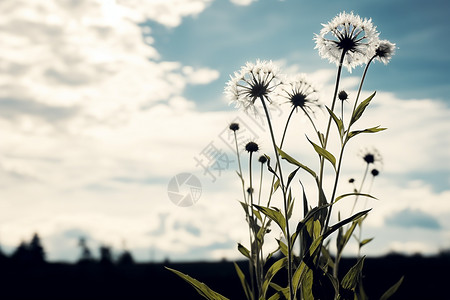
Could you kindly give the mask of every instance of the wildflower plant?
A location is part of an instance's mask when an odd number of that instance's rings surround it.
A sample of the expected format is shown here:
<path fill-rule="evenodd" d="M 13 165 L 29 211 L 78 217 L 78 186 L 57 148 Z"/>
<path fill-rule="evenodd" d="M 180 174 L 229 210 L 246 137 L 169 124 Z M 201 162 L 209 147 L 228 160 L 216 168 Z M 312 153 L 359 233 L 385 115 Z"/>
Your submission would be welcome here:
<path fill-rule="evenodd" d="M 366 151 L 361 155 L 366 167 L 360 187 L 348 193 L 338 194 L 346 147 L 357 135 L 380 132 L 386 129 L 379 126 L 356 129 L 357 123 L 375 96 L 375 92 L 363 101 L 359 99 L 369 66 L 375 59 L 387 64 L 394 53 L 395 44 L 378 38 L 379 34 L 370 19 L 363 19 L 356 15 L 343 12 L 326 24 L 314 39 L 320 56 L 338 65 L 334 92 L 324 111 L 328 116 L 328 122 L 321 124 L 314 118 L 315 111 L 320 107 L 317 89 L 310 83 L 306 75 L 298 75 L 290 78 L 283 75 L 274 62 L 258 60 L 254 63 L 248 63 L 232 75 L 225 88 L 225 93 L 235 106 L 245 111 L 263 115 L 267 121 L 272 151 L 255 156 L 261 149 L 255 141 L 249 141 L 244 148 L 248 153 L 240 154 L 236 133 L 239 129 L 239 124 L 230 124 L 229 129 L 234 132 L 238 169 L 237 174 L 240 180 L 242 191 L 242 205 L 248 225 L 249 245 L 238 244 L 238 250 L 249 262 L 248 273 L 235 264 L 236 271 L 247 299 L 367 299 L 361 281 L 364 258 L 359 256 L 357 263 L 343 275 L 338 272 L 340 258 L 356 227 L 360 227 L 358 239 L 359 249 L 372 239 L 361 240 L 362 222 L 367 216 L 371 209 L 354 212 L 358 198 L 370 199 L 375 198 L 363 189 L 367 176 L 372 176 L 372 181 L 380 173 L 374 166 L 381 158 L 377 151 Z M 318 171 L 287 153 L 283 147 L 290 122 L 293 117 L 307 118 L 315 134 L 304 141 L 318 157 Z M 343 66 L 350 71 L 360 65 L 365 65 L 355 98 L 339 88 Z M 292 105 L 281 137 L 275 136 L 271 117 L 268 110 L 268 104 Z M 227 299 L 200 282 L 178 271 L 170 269 L 192 285 L 206 299 Z M 354 197 L 354 203 L 349 216 L 342 218 L 339 211 L 337 223 L 330 224 L 335 203 Z M 282 237 L 277 240 L 278 248 L 267 251 L 264 245 L 272 226 L 278 227 Z M 308 177 L 313 178 L 315 200 L 308 199 L 302 182 Z M 270 193 L 261 195 L 264 174 L 271 177 Z M 293 217 L 294 205 L 297 201 L 303 206 L 303 217 L 299 220 Z M 401 283 L 402 278 L 381 297 L 385 300 L 394 293 Z M 253 171 L 255 162 L 260 164 L 259 185 L 255 183 Z M 335 134 L 337 144 L 332 153 L 329 149 L 330 134 Z M 352 105 L 350 116 L 344 117 L 343 105 Z M 333 258 L 330 240 L 334 236 L 336 240 L 336 249 Z M 248 161 L 248 175 L 243 174 L 241 163 Z M 274 278 L 279 272 L 285 274 L 284 280 L 275 282 Z M 337 100 L 342 104 L 340 113 L 334 113 Z M 273 198 L 277 198 L 282 205 L 273 205 Z M 300 246 L 298 252 L 293 250 L 297 241 Z M 276 252 L 281 252 L 281 258 L 274 258 Z M 331 176 L 332 182 L 325 182 Z"/>

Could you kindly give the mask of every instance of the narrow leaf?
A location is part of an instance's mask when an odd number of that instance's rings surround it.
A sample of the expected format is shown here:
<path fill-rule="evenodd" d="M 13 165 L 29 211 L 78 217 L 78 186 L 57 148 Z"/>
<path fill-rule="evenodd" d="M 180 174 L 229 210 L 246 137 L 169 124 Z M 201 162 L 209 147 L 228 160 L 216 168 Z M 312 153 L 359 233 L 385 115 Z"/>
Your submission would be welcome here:
<path fill-rule="evenodd" d="M 265 275 L 264 280 L 262 285 L 262 289 L 261 293 L 260 298 L 265 299 L 265 296 L 270 283 L 272 279 L 276 274 L 278 271 L 286 267 L 287 265 L 287 259 L 288 258 L 284 257 L 279 260 L 272 264 L 272 265 L 267 271 Z"/>
<path fill-rule="evenodd" d="M 357 108 L 353 111 L 349 127 L 350 126 L 358 120 L 362 115 L 364 111 L 369 104 L 371 100 L 372 100 L 376 93 L 375 91 L 373 94 L 359 104 Z"/>
<path fill-rule="evenodd" d="M 360 193 L 356 192 L 352 192 L 354 193 L 349 193 L 341 195 L 337 197 L 336 198 L 334 202 L 335 203 L 343 198 L 350 196 L 361 196 L 368 197 L 373 199 L 378 200 L 376 197 L 372 196 L 369 194 Z"/>
<path fill-rule="evenodd" d="M 249 300 L 253 300 L 253 295 L 251 292 L 250 286 L 248 284 L 245 278 L 245 275 L 240 268 L 237 263 L 234 262 L 235 269 L 237 273 L 239 278 L 245 294 L 247 299 Z"/>
<path fill-rule="evenodd" d="M 341 286 L 345 289 L 354 291 L 361 277 L 362 270 L 365 258 L 365 255 L 364 257 L 360 258 L 356 264 L 352 267 L 350 269 L 343 279 L 342 278 Z"/>
<path fill-rule="evenodd" d="M 238 243 L 238 251 L 242 253 L 243 255 L 249 259 L 251 259 L 250 251 L 244 246 L 242 244 Z"/>
<path fill-rule="evenodd" d="M 370 209 L 357 213 L 350 217 L 337 223 L 329 228 L 325 233 L 325 238 L 332 234 L 335 231 L 339 228 L 361 217 L 367 214 L 371 209 Z"/>
<path fill-rule="evenodd" d="M 399 281 L 390 288 L 381 296 L 380 300 L 386 300 L 392 296 L 398 289 L 402 283 L 404 278 L 404 276 L 402 276 Z"/>
<path fill-rule="evenodd" d="M 226 300 L 229 299 L 216 292 L 212 290 L 205 284 L 179 271 L 166 267 L 165 268 L 174 273 L 193 286 L 198 293 L 205 298 L 211 300 Z"/>
<path fill-rule="evenodd" d="M 388 128 L 381 128 L 378 124 L 378 126 L 361 130 L 357 130 L 349 132 L 349 133 L 346 139 L 347 141 L 351 138 L 361 133 L 374 133 L 386 130 Z"/>
<path fill-rule="evenodd" d="M 279 154 L 282 158 L 286 160 L 290 163 L 302 168 L 303 169 L 307 171 L 309 173 L 315 178 L 317 177 L 316 173 L 313 170 L 302 164 L 290 156 L 282 150 L 281 149 L 277 147 L 277 150 Z"/>
<path fill-rule="evenodd" d="M 370 239 L 366 239 L 362 241 L 361 240 L 360 247 L 361 247 L 367 244 L 373 240 L 375 238 L 368 238 Z"/>
<path fill-rule="evenodd" d="M 344 132 L 344 128 L 342 120 L 337 117 L 331 109 L 326 106 L 327 109 L 330 115 L 334 121 L 338 129 L 341 140 L 342 142 Z"/>
<path fill-rule="evenodd" d="M 323 148 L 319 146 L 313 142 L 306 136 L 307 140 L 312 144 L 315 150 L 318 154 L 326 159 L 333 165 L 334 169 L 336 169 L 336 160 L 335 158 L 330 152 Z"/>

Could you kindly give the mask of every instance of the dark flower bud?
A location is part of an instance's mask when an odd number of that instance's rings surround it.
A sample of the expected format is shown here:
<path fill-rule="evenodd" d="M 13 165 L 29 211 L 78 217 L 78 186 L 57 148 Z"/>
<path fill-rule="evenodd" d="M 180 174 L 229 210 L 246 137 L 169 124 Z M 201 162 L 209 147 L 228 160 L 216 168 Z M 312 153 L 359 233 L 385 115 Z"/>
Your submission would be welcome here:
<path fill-rule="evenodd" d="M 249 153 L 256 152 L 259 150 L 259 145 L 254 142 L 248 142 L 245 146 L 245 150 L 249 152 Z"/>
<path fill-rule="evenodd" d="M 232 123 L 229 125 L 229 129 L 233 131 L 235 131 L 239 130 L 239 124 L 237 123 Z"/>
<path fill-rule="evenodd" d="M 343 90 L 339 92 L 338 97 L 341 101 L 344 101 L 348 99 L 348 94 Z"/>
<path fill-rule="evenodd" d="M 349 183 L 354 183 L 355 181 L 355 179 L 354 178 L 350 178 L 349 181 Z"/>
<path fill-rule="evenodd" d="M 249 194 L 253 194 L 253 190 L 254 192 L 253 188 L 249 187 L 248 189 L 247 187 L 247 193 Z"/>
<path fill-rule="evenodd" d="M 371 172 L 371 173 L 374 177 L 379 175 L 379 171 L 377 169 L 373 169 Z"/>
<path fill-rule="evenodd" d="M 264 164 L 267 160 L 267 158 L 263 155 L 261 155 L 258 160 L 260 163 Z"/>

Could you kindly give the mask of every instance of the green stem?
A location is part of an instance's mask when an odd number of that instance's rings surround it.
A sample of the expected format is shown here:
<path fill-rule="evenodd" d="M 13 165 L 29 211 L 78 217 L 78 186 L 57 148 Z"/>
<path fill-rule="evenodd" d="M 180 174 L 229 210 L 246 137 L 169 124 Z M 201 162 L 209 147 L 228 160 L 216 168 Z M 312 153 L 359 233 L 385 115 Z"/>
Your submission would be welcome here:
<path fill-rule="evenodd" d="M 249 189 L 250 205 L 250 224 L 252 228 L 254 240 L 251 246 L 252 259 L 256 257 L 256 263 L 255 270 L 257 289 L 258 291 L 256 295 L 259 299 L 259 291 L 261 291 L 260 269 L 259 262 L 259 249 L 257 235 L 256 225 L 256 221 L 254 215 L 253 207 L 254 203 L 253 198 L 253 193 L 252 170 L 252 160 L 253 152 L 250 152 L 249 163 L 249 181 L 250 185 Z"/>
<path fill-rule="evenodd" d="M 356 191 L 359 193 L 363 192 L 362 191 L 362 188 L 364 184 L 368 171 L 369 167 L 369 163 L 367 163 L 366 166 L 362 181 L 361 182 L 359 190 Z M 355 198 L 354 202 L 350 215 L 354 215 L 353 214 L 357 201 L 359 197 L 359 195 L 356 195 Z"/>
<path fill-rule="evenodd" d="M 286 220 L 286 236 L 288 255 L 287 259 L 288 261 L 288 273 L 289 295 L 289 300 L 293 300 L 294 294 L 292 278 L 292 253 L 291 240 L 289 228 L 288 215 L 288 205 L 287 201 L 284 181 L 281 166 L 280 159 L 278 153 L 276 144 L 274 134 L 267 107 L 263 98 L 264 97 L 260 97 L 268 122 L 270 133 L 275 154 L 279 171 L 281 185 L 283 193 L 284 212 Z"/>
<path fill-rule="evenodd" d="M 239 174 L 241 181 L 242 188 L 244 200 L 245 203 L 248 204 L 247 201 L 245 190 L 245 185 L 243 177 L 239 152 L 237 141 L 237 136 L 236 131 L 234 131 L 235 145 L 237 158 L 238 160 Z"/>
<path fill-rule="evenodd" d="M 234 133 L 236 153 L 238 160 L 239 174 L 241 181 L 242 188 L 244 200 L 245 204 L 247 204 L 246 218 L 247 218 L 249 225 L 248 229 L 249 233 L 250 249 L 252 249 L 253 242 L 252 241 L 252 233 L 250 220 L 250 216 L 248 212 L 248 203 L 245 190 L 245 185 L 243 177 L 242 169 L 241 164 L 239 152 L 237 141 L 237 135 L 235 130 L 234 132 Z M 249 259 L 249 265 L 251 292 L 255 299 L 256 297 L 255 293 L 254 280 L 254 267 L 252 259 Z"/>

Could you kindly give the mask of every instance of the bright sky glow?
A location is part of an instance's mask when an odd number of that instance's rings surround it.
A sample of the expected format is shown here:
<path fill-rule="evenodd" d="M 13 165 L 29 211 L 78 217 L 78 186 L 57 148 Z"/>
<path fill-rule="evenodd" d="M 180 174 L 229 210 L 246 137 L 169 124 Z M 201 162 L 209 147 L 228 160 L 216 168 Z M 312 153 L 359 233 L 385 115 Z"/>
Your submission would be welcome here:
<path fill-rule="evenodd" d="M 318 85 L 322 104 L 331 99 L 336 67 L 319 57 L 312 39 L 325 23 L 344 10 L 373 20 L 381 37 L 397 44 L 396 54 L 387 66 L 379 62 L 371 66 L 363 94 L 366 98 L 376 89 L 377 94 L 360 127 L 381 125 L 390 129 L 371 137 L 362 137 L 348 149 L 341 193 L 353 189 L 345 181 L 351 177 L 360 178 L 365 165 L 357 155 L 360 148 L 375 146 L 383 156 L 381 171 L 371 191 L 379 200 L 366 203 L 373 209 L 362 234 L 376 239 L 363 250 L 370 255 L 380 255 L 391 251 L 432 254 L 450 246 L 450 83 L 450 77 L 448 1 L 379 1 L 375 4 L 344 1 L 322 4 L 300 1 L 135 0 L 29 1 L 6 0 L 0 2 L 0 138 L 0 245 L 8 254 L 23 240 L 29 240 L 35 231 L 41 235 L 49 260 L 75 260 L 79 257 L 78 238 L 84 236 L 94 252 L 101 243 L 120 251 L 125 243 L 138 260 L 178 260 L 238 258 L 236 243 L 248 240 L 240 204 L 240 184 L 235 172 L 237 165 L 229 147 L 227 125 L 237 118 L 251 129 L 266 152 L 273 156 L 267 134 L 251 118 L 229 106 L 223 94 L 225 83 L 246 61 L 273 60 L 287 73 L 306 73 Z M 202 181 L 202 194 L 197 205 L 187 208 L 177 207 L 169 199 L 166 186 L 172 177 L 181 172 L 193 173 Z M 232 163 L 212 180 L 194 160 L 210 143 L 227 153 Z M 308 145 L 294 143 L 305 134 L 313 135 L 299 113 L 288 134 L 286 148 L 296 157 L 315 167 L 316 159 Z M 362 71 L 359 66 L 351 74 L 345 71 L 342 86 L 353 97 Z M 289 108 L 287 104 L 275 117 L 276 130 L 281 130 Z M 349 202 L 340 204 L 339 211 L 348 212 L 353 204 Z M 324 123 L 325 113 L 317 113 L 317 120 Z M 355 253 L 357 245 L 350 245 L 349 254 Z"/>

